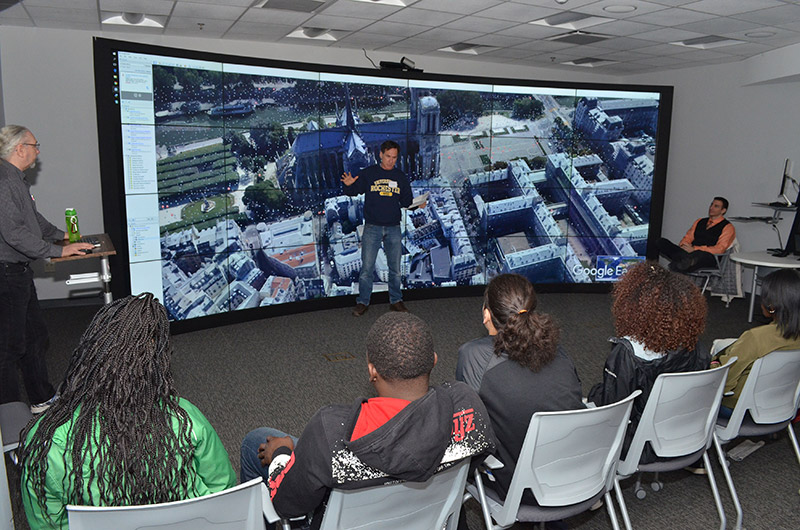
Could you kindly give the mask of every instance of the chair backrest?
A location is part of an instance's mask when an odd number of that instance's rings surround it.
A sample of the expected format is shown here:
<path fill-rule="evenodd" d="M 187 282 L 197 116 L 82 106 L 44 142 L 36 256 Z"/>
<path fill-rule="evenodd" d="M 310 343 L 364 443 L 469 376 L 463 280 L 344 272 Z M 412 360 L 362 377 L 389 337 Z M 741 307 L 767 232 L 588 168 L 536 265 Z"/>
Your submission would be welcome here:
<path fill-rule="evenodd" d="M 641 394 L 641 390 L 637 390 L 628 397 L 616 403 L 600 407 L 567 411 L 537 412 L 532 417 L 502 509 L 492 515 L 500 526 L 510 525 L 515 521 L 524 490 L 530 488 L 540 506 L 563 506 L 577 503 L 590 499 L 602 491 L 609 491 L 612 487 L 620 453 L 634 398 Z"/>
<path fill-rule="evenodd" d="M 3 432 L 3 451 L 7 452 L 16 448 L 19 446 L 19 436 L 21 431 L 33 417 L 28 404 L 18 401 L 16 402 L 11 402 L 0 405 L 0 426 Z"/>
<path fill-rule="evenodd" d="M 263 495 L 266 487 L 262 479 L 258 478 L 226 490 L 202 497 L 160 504 L 118 507 L 105 507 L 68 505 L 67 510 L 70 530 L 156 530 L 160 529 L 181 530 L 265 530 L 265 514 L 262 509 Z"/>
<path fill-rule="evenodd" d="M 727 426 L 717 431 L 718 438 L 729 441 L 737 436 L 745 414 L 749 411 L 753 421 L 758 424 L 775 424 L 784 422 L 794 417 L 800 404 L 800 350 L 781 350 L 774 351 L 755 361 L 746 380 Z"/>
<path fill-rule="evenodd" d="M 320 530 L 344 530 L 359 529 L 382 530 L 421 530 L 442 529 L 455 530 L 461 505 L 469 468 L 469 457 L 452 467 L 438 473 L 424 483 L 404 482 L 396 484 L 353 490 L 333 490 L 327 503 Z"/>
<path fill-rule="evenodd" d="M 0 530 L 14 529 L 13 509 L 11 505 L 9 485 L 4 455 L 0 455 Z M 2 425 L 0 425 L 0 442 L 2 442 Z"/>
<path fill-rule="evenodd" d="M 657 456 L 664 458 L 673 458 L 690 455 L 702 449 L 708 449 L 711 443 L 725 383 L 730 367 L 737 358 L 733 357 L 723 366 L 708 370 L 678 373 L 662 373 L 656 379 L 624 460 L 620 462 L 618 469 L 620 475 L 628 476 L 637 470 L 645 445 L 649 442 Z"/>

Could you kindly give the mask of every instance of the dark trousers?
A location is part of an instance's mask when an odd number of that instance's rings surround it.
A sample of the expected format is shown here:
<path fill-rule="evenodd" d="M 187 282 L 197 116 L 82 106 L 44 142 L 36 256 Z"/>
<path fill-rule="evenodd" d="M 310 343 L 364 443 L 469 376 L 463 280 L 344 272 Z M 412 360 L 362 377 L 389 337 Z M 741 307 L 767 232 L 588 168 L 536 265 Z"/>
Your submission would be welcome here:
<path fill-rule="evenodd" d="M 20 400 L 20 391 L 18 381 L 17 369 L 21 370 L 26 391 L 31 404 L 37 404 L 48 400 L 56 393 L 48 380 L 45 358 L 45 354 L 49 341 L 46 327 L 39 304 L 33 278 L 33 273 L 29 266 L 25 264 L 0 262 L 0 334 L 0 404 Z"/>
<path fill-rule="evenodd" d="M 714 268 L 718 266 L 713 254 L 703 251 L 687 252 L 675 244 L 665 238 L 661 238 L 658 245 L 659 253 L 671 262 L 669 266 L 671 270 L 684 273 L 693 271 L 702 268 Z"/>

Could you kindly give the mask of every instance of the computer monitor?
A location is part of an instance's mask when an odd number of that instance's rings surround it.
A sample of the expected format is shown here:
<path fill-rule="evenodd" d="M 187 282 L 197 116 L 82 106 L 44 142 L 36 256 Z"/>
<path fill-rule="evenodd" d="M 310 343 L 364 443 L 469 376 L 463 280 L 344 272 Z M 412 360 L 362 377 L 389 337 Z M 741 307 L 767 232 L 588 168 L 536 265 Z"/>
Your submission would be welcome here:
<path fill-rule="evenodd" d="M 787 195 L 786 190 L 787 181 L 793 180 L 791 176 L 792 168 L 792 162 L 788 157 L 785 161 L 783 174 L 781 179 L 781 183 L 780 190 L 778 196 L 778 201 L 788 206 L 791 206 L 797 202 L 793 203 L 792 202 Z"/>
<path fill-rule="evenodd" d="M 796 211 L 794 220 L 792 224 L 791 230 L 787 238 L 786 245 L 781 255 L 787 256 L 788 255 L 800 255 L 800 208 Z M 795 203 L 800 199 L 800 193 Z"/>

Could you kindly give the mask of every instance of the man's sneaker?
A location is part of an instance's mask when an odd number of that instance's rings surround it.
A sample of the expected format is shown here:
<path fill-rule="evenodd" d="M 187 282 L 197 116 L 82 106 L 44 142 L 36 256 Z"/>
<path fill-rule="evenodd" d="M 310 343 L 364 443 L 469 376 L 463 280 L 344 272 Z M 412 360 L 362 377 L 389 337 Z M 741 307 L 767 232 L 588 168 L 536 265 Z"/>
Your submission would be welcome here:
<path fill-rule="evenodd" d="M 360 303 L 358 303 L 352 311 L 352 315 L 356 317 L 360 317 L 361 316 L 367 311 L 368 307 L 367 305 Z"/>
<path fill-rule="evenodd" d="M 398 301 L 398 302 L 391 304 L 390 305 L 390 309 L 391 311 L 402 312 L 408 312 L 408 308 L 404 305 L 403 301 Z"/>
<path fill-rule="evenodd" d="M 37 404 L 32 404 L 30 408 L 32 414 L 39 414 L 44 412 L 50 408 L 53 403 L 58 400 L 58 394 L 56 394 L 48 400 L 44 402 Z"/>

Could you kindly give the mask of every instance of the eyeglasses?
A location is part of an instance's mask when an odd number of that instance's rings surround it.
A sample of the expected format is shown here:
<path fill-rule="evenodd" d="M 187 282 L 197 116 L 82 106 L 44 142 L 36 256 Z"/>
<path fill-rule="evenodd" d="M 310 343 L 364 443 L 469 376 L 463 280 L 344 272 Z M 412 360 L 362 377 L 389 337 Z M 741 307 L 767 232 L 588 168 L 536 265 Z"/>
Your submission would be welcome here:
<path fill-rule="evenodd" d="M 22 143 L 22 145 L 32 146 L 36 148 L 38 150 L 40 149 L 41 145 L 38 141 L 37 143 Z"/>

